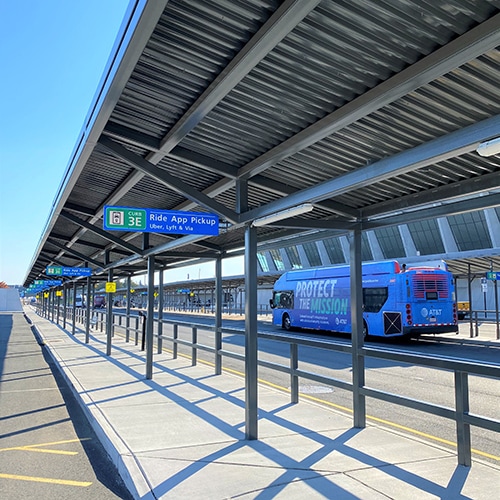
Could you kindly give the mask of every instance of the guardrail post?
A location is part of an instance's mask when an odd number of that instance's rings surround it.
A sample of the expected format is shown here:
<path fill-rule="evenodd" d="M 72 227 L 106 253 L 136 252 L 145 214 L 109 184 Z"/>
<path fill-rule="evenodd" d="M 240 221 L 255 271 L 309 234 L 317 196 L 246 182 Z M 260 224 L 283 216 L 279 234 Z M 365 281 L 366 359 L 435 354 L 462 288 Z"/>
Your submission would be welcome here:
<path fill-rule="evenodd" d="M 139 321 L 139 316 L 136 316 L 135 319 L 135 345 L 138 345 L 138 339 Z"/>
<path fill-rule="evenodd" d="M 126 318 L 126 327 L 125 338 L 125 342 L 127 342 L 128 343 L 130 339 L 130 312 L 128 312 Z"/>
<path fill-rule="evenodd" d="M 177 341 L 178 337 L 178 326 L 179 325 L 175 324 L 173 326 L 173 359 L 176 359 L 178 354 L 178 345 Z"/>
<path fill-rule="evenodd" d="M 196 347 L 197 341 L 197 329 L 196 327 L 192 327 L 192 366 L 196 366 L 197 364 L 197 345 Z"/>
<path fill-rule="evenodd" d="M 163 349 L 163 320 L 158 319 L 157 344 L 157 354 L 161 354 Z"/>
<path fill-rule="evenodd" d="M 146 315 L 141 311 L 139 311 L 139 316 L 143 318 L 142 329 L 141 352 L 145 350 L 146 330 Z"/>
<path fill-rule="evenodd" d="M 290 361 L 291 379 L 290 383 L 291 387 L 291 403 L 299 403 L 299 378 L 296 374 L 296 370 L 298 369 L 298 345 L 293 342 L 290 346 Z"/>
<path fill-rule="evenodd" d="M 475 335 L 473 336 L 477 337 L 479 336 L 479 332 L 478 317 L 478 311 L 475 311 Z"/>
<path fill-rule="evenodd" d="M 468 373 L 455 370 L 454 376 L 455 380 L 455 399 L 456 415 L 457 437 L 458 460 L 458 464 L 470 467 L 471 465 L 471 445 L 470 424 L 466 423 L 464 417 L 469 413 L 469 408 Z"/>

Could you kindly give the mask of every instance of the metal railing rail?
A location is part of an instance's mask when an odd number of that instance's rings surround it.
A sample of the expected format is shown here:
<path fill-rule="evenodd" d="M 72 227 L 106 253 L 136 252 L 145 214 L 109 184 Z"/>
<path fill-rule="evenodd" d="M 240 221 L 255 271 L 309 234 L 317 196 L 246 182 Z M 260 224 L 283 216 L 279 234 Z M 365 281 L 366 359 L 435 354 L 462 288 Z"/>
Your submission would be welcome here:
<path fill-rule="evenodd" d="M 457 438 L 457 458 L 460 465 L 470 466 L 472 461 L 470 425 L 495 432 L 500 432 L 500 420 L 470 413 L 468 377 L 472 375 L 500 380 L 500 364 L 488 364 L 440 356 L 430 356 L 377 347 L 364 347 L 360 350 L 363 356 L 430 368 L 454 372 L 454 386 L 455 408 L 448 407 L 387 392 L 364 385 L 359 391 L 365 396 L 442 417 L 455 421 Z M 353 383 L 298 368 L 299 364 L 299 345 L 314 348 L 351 354 L 351 345 L 333 340 L 310 339 L 305 336 L 260 332 L 258 338 L 289 344 L 289 360 L 288 365 L 261 359 L 257 361 L 260 366 L 288 374 L 290 381 L 291 403 L 299 403 L 299 380 L 304 379 L 353 392 L 354 388 Z M 244 362 L 245 358 L 243 354 L 223 348 L 220 349 L 198 342 L 198 330 L 214 332 L 216 327 L 200 323 L 154 318 L 153 324 L 157 327 L 153 335 L 157 342 L 157 352 L 162 352 L 165 342 L 171 343 L 173 358 L 178 357 L 178 346 L 182 345 L 191 348 L 191 358 L 193 366 L 197 364 L 199 350 L 223 357 L 233 358 Z M 142 334 L 142 348 L 144 349 L 144 326 L 146 318 L 134 315 L 127 318 L 127 314 L 113 313 L 112 330 L 119 329 L 124 330 L 126 343 L 130 341 L 130 333 L 133 334 L 136 346 Z M 101 325 L 101 332 L 105 321 L 106 312 L 102 311 L 92 311 L 98 318 L 94 326 Z M 245 335 L 242 329 L 222 328 L 222 334 Z M 75 321 L 85 324 L 86 309 L 76 312 Z M 179 338 L 179 328 L 185 328 L 191 331 L 190 339 Z M 166 325 L 172 325 L 172 333 L 168 336 Z M 39 309 L 39 314 L 50 316 L 47 311 Z M 74 314 L 71 307 L 66 312 L 67 317 Z M 135 317 L 135 325 L 131 326 L 131 322 Z M 157 328 L 161 321 L 162 328 Z"/>
<path fill-rule="evenodd" d="M 365 385 L 359 390 L 364 396 L 421 411 L 455 421 L 457 440 L 457 458 L 460 465 L 471 466 L 472 457 L 470 425 L 495 432 L 500 432 L 500 420 L 471 414 L 469 408 L 469 399 L 468 376 L 473 375 L 492 378 L 500 380 L 500 365 L 488 364 L 456 359 L 442 356 L 429 356 L 375 347 L 363 347 L 361 351 L 363 356 L 454 372 L 455 409 L 383 391 Z M 345 381 L 304 370 L 298 368 L 299 356 L 298 345 L 351 354 L 351 346 L 343 343 L 330 340 L 325 341 L 298 336 L 291 337 L 287 335 L 274 333 L 258 333 L 259 338 L 286 343 L 290 346 L 289 366 L 261 359 L 257 362 L 261 366 L 288 374 L 290 378 L 291 403 L 299 402 L 299 379 L 304 379 L 335 387 L 353 392 L 353 384 Z M 197 349 L 244 361 L 244 355 L 225 349 L 217 350 L 211 346 L 201 344 L 197 342 L 197 337 L 193 334 L 191 340 L 180 339 L 176 336 L 170 337 L 163 332 L 161 340 L 191 347 L 193 353 L 192 358 L 193 365 L 196 365 L 196 353 Z M 193 332 L 198 330 L 215 331 L 214 327 L 190 322 L 186 323 L 163 319 L 162 323 L 190 328 Z M 243 330 L 222 328 L 222 334 L 244 334 Z"/>

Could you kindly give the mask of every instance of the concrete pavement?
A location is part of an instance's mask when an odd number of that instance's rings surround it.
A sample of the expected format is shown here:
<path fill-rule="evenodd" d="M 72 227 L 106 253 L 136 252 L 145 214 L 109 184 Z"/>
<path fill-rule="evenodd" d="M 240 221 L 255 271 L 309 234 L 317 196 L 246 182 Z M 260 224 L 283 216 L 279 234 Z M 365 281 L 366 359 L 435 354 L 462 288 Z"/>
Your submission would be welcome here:
<path fill-rule="evenodd" d="M 318 404 L 304 400 L 291 406 L 289 394 L 265 385 L 259 385 L 259 440 L 245 441 L 244 379 L 226 372 L 219 376 L 213 375 L 213 368 L 200 363 L 191 367 L 191 360 L 181 357 L 173 359 L 170 353 L 155 354 L 153 380 L 145 380 L 145 352 L 117 335 L 113 338 L 112 356 L 106 356 L 106 337 L 100 332 L 93 333 L 89 344 L 85 344 L 83 332 L 72 335 L 56 325 L 38 316 L 30 306 L 24 311 L 80 401 L 98 435 L 134 497 L 142 499 L 256 499 L 285 498 L 289 500 L 309 498 L 348 499 L 411 499 L 415 498 L 492 499 L 500 486 L 500 468 L 475 460 L 471 468 L 457 466 L 456 454 L 433 443 L 371 423 L 364 429 L 353 429 L 351 416 Z"/>

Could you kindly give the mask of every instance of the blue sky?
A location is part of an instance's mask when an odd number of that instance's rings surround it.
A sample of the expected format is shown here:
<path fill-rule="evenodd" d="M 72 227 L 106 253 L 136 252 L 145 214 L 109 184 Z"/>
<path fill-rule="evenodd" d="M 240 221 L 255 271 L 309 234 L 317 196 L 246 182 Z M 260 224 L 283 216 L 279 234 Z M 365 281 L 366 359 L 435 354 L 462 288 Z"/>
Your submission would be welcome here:
<path fill-rule="evenodd" d="M 2 65 L 2 77 L 0 81 L 0 214 L 0 280 L 12 284 L 22 284 L 36 249 L 58 188 L 103 72 L 128 5 L 128 0 L 0 0 L 0 58 Z"/>

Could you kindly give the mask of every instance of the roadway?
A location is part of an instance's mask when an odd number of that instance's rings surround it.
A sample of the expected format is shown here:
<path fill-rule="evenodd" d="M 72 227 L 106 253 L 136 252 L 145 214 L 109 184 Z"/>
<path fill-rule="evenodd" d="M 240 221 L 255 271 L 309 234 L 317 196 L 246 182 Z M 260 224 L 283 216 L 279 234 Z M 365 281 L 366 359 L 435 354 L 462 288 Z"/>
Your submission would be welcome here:
<path fill-rule="evenodd" d="M 70 389 L 47 352 L 38 344 L 34 333 L 21 312 L 8 313 L 2 312 L 0 316 L 0 419 L 1 423 L 0 446 L 0 496 L 1 500 L 35 498 L 39 500 L 61 498 L 68 500 L 132 498 L 99 440 Z"/>

